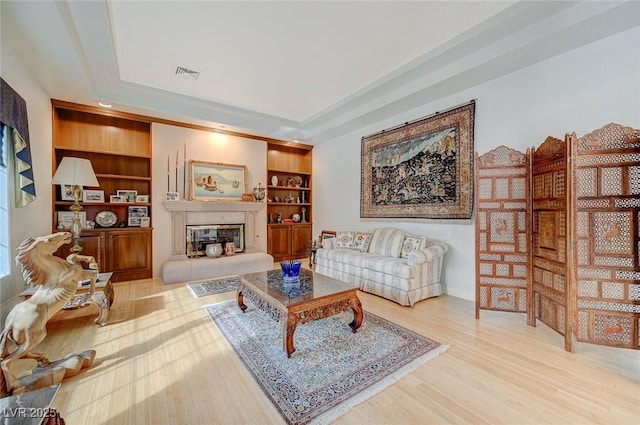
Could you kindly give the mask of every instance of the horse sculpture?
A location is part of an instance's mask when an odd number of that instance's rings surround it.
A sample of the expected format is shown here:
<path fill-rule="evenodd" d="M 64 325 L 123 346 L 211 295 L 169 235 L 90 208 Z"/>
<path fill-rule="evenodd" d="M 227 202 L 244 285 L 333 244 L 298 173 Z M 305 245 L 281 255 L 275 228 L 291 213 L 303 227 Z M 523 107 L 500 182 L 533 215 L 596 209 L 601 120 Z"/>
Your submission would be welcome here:
<path fill-rule="evenodd" d="M 21 266 L 23 276 L 28 285 L 41 285 L 32 297 L 16 305 L 7 316 L 4 329 L 0 337 L 0 397 L 32 390 L 61 382 L 64 377 L 76 374 L 81 368 L 91 366 L 96 351 L 90 350 L 52 363 L 45 356 L 31 351 L 46 338 L 46 322 L 65 305 L 74 296 L 79 281 L 91 279 L 89 299 L 95 288 L 96 272 L 82 270 L 80 263 L 87 262 L 90 269 L 98 269 L 94 257 L 75 254 L 71 254 L 66 260 L 53 255 L 61 245 L 71 243 L 71 234 L 67 232 L 59 232 L 46 236 L 25 239 L 17 249 L 16 263 Z M 23 358 L 35 359 L 38 363 L 31 376 L 17 378 L 11 367 L 12 363 Z"/>

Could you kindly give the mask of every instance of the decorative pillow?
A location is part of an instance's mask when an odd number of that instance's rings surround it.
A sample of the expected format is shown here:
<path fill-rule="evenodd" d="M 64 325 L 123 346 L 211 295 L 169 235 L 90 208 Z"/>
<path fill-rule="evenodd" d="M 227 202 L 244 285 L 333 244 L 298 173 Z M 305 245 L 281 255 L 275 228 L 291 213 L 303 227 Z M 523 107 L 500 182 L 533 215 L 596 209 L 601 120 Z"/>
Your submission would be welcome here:
<path fill-rule="evenodd" d="M 398 258 L 400 255 L 405 233 L 404 231 L 398 229 L 388 228 L 379 228 L 374 230 L 368 251 L 371 253 L 393 258 Z"/>
<path fill-rule="evenodd" d="M 426 241 L 425 237 L 410 235 L 406 234 L 404 238 L 400 258 L 409 258 L 409 254 L 417 251 L 423 248 Z"/>
<path fill-rule="evenodd" d="M 357 232 L 354 237 L 354 242 L 353 240 L 352 248 L 357 250 L 361 252 L 367 252 L 371 239 L 371 233 Z"/>
<path fill-rule="evenodd" d="M 355 236 L 355 232 L 345 232 L 339 231 L 336 235 L 336 248 L 352 248 L 353 243 Z"/>
<path fill-rule="evenodd" d="M 322 248 L 325 249 L 334 249 L 335 247 L 335 238 L 331 237 L 333 238 L 327 238 L 323 240 L 322 241 Z"/>

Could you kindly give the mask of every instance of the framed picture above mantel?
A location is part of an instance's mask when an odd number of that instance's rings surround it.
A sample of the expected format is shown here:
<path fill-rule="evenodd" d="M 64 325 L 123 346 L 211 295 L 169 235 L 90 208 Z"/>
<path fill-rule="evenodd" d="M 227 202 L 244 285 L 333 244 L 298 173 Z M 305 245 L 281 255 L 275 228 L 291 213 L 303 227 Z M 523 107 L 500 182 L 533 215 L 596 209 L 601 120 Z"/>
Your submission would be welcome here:
<path fill-rule="evenodd" d="M 242 165 L 229 164 L 190 160 L 189 163 L 189 200 L 196 201 L 242 201 L 243 194 L 247 192 L 246 185 L 246 177 L 247 173 L 246 166 Z"/>
<path fill-rule="evenodd" d="M 361 200 L 360 217 L 365 218 L 393 218 L 470 219 L 473 207 L 473 152 L 475 100 L 467 104 L 361 138 Z"/>

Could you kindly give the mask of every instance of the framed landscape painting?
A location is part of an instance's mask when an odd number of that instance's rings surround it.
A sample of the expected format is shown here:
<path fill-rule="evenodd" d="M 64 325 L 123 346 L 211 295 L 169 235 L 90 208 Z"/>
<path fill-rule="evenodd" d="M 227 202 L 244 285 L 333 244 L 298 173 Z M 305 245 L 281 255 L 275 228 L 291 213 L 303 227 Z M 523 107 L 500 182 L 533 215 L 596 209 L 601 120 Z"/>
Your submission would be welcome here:
<path fill-rule="evenodd" d="M 243 195 L 246 191 L 246 166 L 240 165 L 207 162 L 201 161 L 189 160 L 189 199 L 200 201 L 242 201 Z"/>
<path fill-rule="evenodd" d="M 361 195 L 360 216 L 364 218 L 391 218 L 470 219 L 473 207 L 473 152 L 475 100 L 467 104 L 387 130 L 361 138 Z"/>

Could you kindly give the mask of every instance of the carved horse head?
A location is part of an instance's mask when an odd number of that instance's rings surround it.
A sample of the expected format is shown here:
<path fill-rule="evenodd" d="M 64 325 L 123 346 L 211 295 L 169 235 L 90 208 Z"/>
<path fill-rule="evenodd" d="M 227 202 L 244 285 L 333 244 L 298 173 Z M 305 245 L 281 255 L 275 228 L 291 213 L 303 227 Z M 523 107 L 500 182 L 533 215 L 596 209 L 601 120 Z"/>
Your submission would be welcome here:
<path fill-rule="evenodd" d="M 51 270 L 43 265 L 47 261 L 54 261 L 59 260 L 59 263 L 65 263 L 64 260 L 51 256 L 63 245 L 71 242 L 71 233 L 67 232 L 58 232 L 53 234 L 24 240 L 17 249 L 18 253 L 15 258 L 17 264 L 21 266 L 24 279 L 27 283 L 31 285 L 35 284 L 39 285 L 44 283 L 48 274 Z"/>

